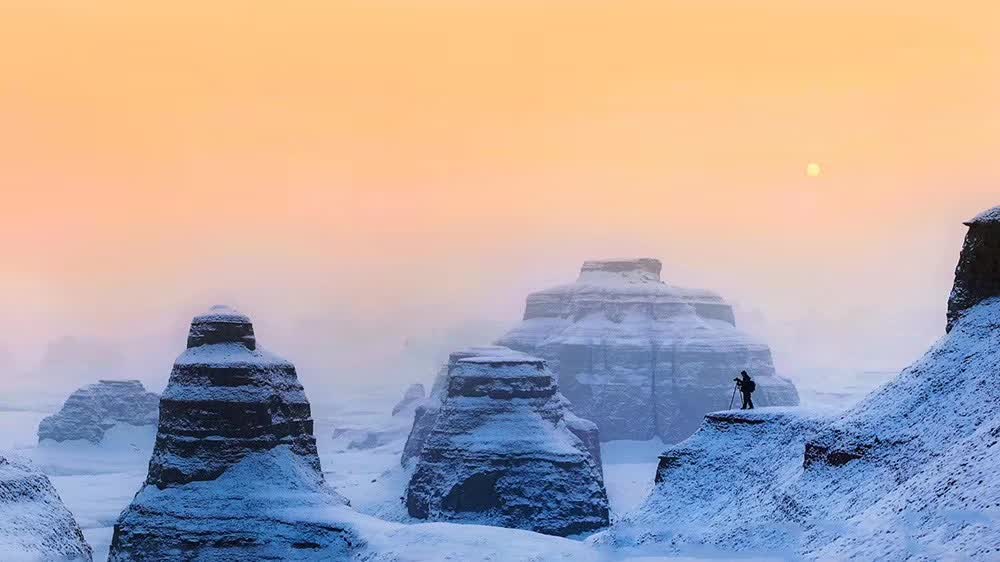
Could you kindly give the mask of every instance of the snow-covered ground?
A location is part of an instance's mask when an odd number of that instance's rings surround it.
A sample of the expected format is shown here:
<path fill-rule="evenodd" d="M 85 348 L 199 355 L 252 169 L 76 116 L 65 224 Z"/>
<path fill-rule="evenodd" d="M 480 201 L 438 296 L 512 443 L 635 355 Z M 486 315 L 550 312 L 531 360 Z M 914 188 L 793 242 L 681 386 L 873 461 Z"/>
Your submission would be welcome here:
<path fill-rule="evenodd" d="M 100 445 L 80 442 L 36 444 L 38 422 L 55 411 L 59 405 L 7 398 L 0 412 L 0 450 L 14 450 L 30 458 L 45 472 L 80 525 L 97 561 L 106 560 L 114 523 L 144 481 L 155 434 L 153 428 L 114 427 Z M 410 475 L 398 463 L 412 419 L 409 415 L 391 417 L 391 409 L 403 388 L 381 394 L 342 396 L 333 401 L 312 395 L 317 440 L 324 472 L 329 482 L 350 501 L 356 511 L 395 523 L 418 524 L 407 515 L 402 499 Z M 603 468 L 613 521 L 642 504 L 651 489 L 658 456 L 665 446 L 657 439 L 646 441 L 615 441 L 602 444 Z M 637 549 L 600 552 L 577 541 L 499 529 L 488 533 L 488 542 L 510 541 L 510 551 L 545 547 L 575 560 L 609 560 L 637 562 L 674 561 L 685 558 L 664 557 L 654 549 Z M 825 376 L 797 379 L 805 403 L 831 406 L 838 410 L 849 406 L 890 377 L 881 374 L 859 373 L 848 378 L 839 377 L 834 387 Z M 432 560 L 436 557 L 420 558 L 422 550 L 441 547 L 433 541 L 450 540 L 456 557 L 477 547 L 473 536 L 485 536 L 481 529 L 464 539 L 465 525 L 436 523 L 394 528 L 391 535 L 411 547 L 404 560 Z M 351 442 L 363 431 L 373 431 L 379 434 L 379 443 L 371 449 L 352 447 Z M 701 553 L 689 560 L 713 559 L 711 553 Z M 336 429 L 348 430 L 333 438 Z M 543 551 L 536 560 L 547 560 Z M 388 550 L 400 553 L 399 545 Z"/>

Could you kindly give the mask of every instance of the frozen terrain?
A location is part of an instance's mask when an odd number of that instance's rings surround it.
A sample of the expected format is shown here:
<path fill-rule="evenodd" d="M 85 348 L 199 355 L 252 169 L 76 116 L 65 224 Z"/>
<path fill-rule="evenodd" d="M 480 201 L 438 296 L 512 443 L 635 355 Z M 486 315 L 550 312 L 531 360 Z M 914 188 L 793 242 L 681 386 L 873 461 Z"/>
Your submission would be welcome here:
<path fill-rule="evenodd" d="M 449 544 L 455 560 L 476 560 L 478 535 L 469 537 L 466 525 L 443 523 L 425 524 L 439 532 L 425 535 L 424 531 L 407 533 L 402 532 L 417 521 L 407 515 L 403 499 L 410 474 L 398 464 L 413 419 L 391 415 L 392 407 L 401 399 L 402 387 L 331 397 L 309 395 L 313 405 L 318 450 L 327 483 L 350 500 L 354 511 L 405 525 L 383 539 L 385 552 L 406 550 L 404 560 L 422 561 L 434 560 L 443 540 Z M 62 443 L 38 448 L 36 434 L 39 421 L 54 412 L 58 404 L 47 401 L 41 404 L 26 397 L 7 400 L 26 409 L 0 409 L 0 445 L 34 459 L 50 478 L 63 501 L 75 517 L 93 551 L 94 561 L 106 561 L 114 522 L 145 480 L 155 432 L 125 427 L 112 429 L 99 446 L 87 443 Z M 601 443 L 604 476 L 613 522 L 640 505 L 652 488 L 659 455 L 665 446 L 657 439 L 645 441 L 614 441 Z M 505 552 L 544 552 L 537 549 L 547 547 L 557 561 L 561 555 L 573 560 L 630 560 L 648 562 L 686 559 L 681 555 L 662 556 L 662 550 L 639 547 L 597 555 L 592 547 L 573 541 L 512 530 L 483 528 L 497 542 L 508 542 Z M 371 449 L 349 448 L 351 440 L 344 432 L 336 440 L 332 437 L 337 428 L 381 434 L 385 440 Z M 870 374 L 856 373 L 858 391 L 847 388 L 835 398 L 838 404 L 859 400 L 867 389 Z M 816 392 L 817 401 L 829 399 L 823 392 Z M 373 557 L 368 560 L 393 560 L 386 554 L 381 558 Z M 767 560 L 767 556 L 740 560 Z"/>

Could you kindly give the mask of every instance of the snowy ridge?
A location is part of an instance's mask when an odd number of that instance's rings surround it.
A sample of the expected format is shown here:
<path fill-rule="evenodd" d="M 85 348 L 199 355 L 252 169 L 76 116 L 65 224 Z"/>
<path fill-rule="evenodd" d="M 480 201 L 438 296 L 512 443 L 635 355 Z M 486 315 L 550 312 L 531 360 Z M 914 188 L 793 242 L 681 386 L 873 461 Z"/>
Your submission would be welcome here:
<path fill-rule="evenodd" d="M 874 551 L 891 560 L 935 560 L 958 555 L 979 561 L 1000 558 L 1000 409 L 1000 387 L 995 379 L 1000 369 L 1000 297 L 974 305 L 924 357 L 852 409 L 831 420 L 796 411 L 711 414 L 698 434 L 664 453 L 655 490 L 642 507 L 596 541 L 618 545 L 654 543 L 675 551 L 694 547 L 779 553 L 811 559 L 870 559 Z M 747 539 L 733 544 L 734 533 Z"/>
<path fill-rule="evenodd" d="M 0 559 L 12 561 L 90 561 L 92 557 L 91 548 L 85 541 L 81 529 L 63 503 L 48 478 L 27 461 L 21 458 L 0 456 Z"/>

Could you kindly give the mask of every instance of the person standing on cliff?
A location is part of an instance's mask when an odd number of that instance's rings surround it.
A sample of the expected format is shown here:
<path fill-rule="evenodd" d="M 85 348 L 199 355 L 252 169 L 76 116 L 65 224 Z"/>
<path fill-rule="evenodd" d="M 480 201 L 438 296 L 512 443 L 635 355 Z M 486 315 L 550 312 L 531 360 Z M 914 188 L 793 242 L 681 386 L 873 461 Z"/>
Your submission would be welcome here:
<path fill-rule="evenodd" d="M 751 378 L 745 370 L 741 372 L 741 378 L 736 378 L 734 380 L 742 395 L 742 405 L 741 409 L 755 409 L 752 400 L 752 394 L 755 390 L 756 386 L 755 382 Z"/>

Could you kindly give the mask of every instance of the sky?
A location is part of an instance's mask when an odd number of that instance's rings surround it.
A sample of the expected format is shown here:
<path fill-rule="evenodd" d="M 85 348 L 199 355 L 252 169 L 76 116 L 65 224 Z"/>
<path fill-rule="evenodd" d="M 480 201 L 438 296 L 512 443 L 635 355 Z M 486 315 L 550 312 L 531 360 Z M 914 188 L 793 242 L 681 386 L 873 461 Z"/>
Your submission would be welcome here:
<path fill-rule="evenodd" d="M 996 2 L 846 1 L 395 0 L 303 2 L 0 2 L 0 371 L 0 386 L 71 384 L 97 375 L 49 367 L 87 356 L 102 370 L 163 385 L 192 315 L 220 301 L 253 315 L 262 344 L 297 361 L 304 380 L 325 390 L 431 378 L 428 369 L 448 347 L 491 340 L 519 320 L 527 292 L 574 279 L 585 258 L 657 256 L 669 283 L 714 289 L 737 305 L 741 323 L 773 345 L 779 370 L 791 376 L 823 368 L 901 369 L 943 332 L 945 305 L 966 219 L 1000 201 L 1000 35 L 994 31 L 1000 8 Z M 820 176 L 806 175 L 809 163 L 820 164 Z"/>

